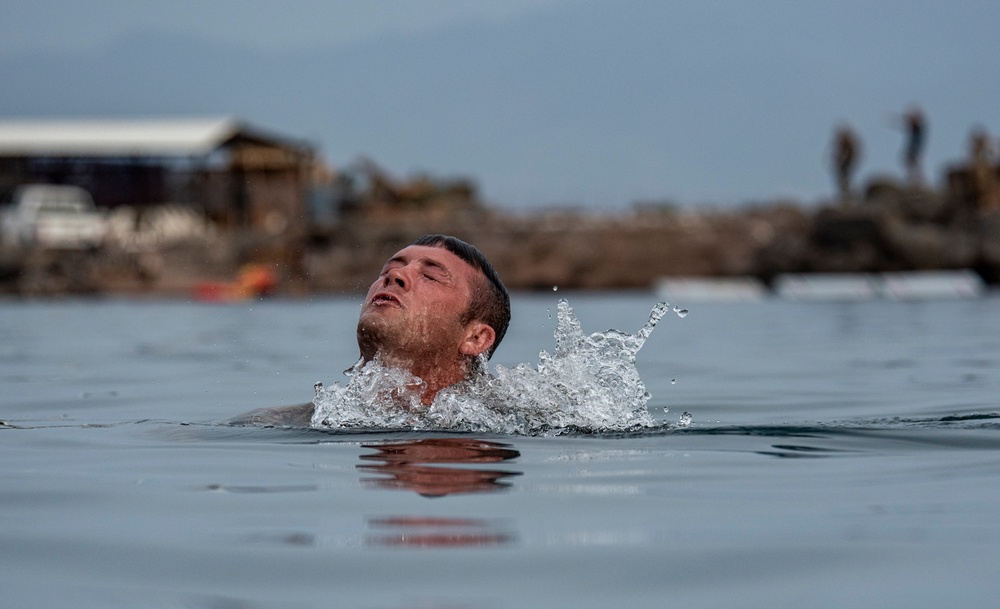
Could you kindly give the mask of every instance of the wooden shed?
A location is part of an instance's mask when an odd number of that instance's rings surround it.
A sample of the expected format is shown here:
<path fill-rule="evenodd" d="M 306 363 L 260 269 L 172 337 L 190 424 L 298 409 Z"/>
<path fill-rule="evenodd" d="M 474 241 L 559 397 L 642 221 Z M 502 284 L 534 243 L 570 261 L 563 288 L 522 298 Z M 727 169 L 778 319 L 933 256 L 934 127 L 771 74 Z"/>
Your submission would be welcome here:
<path fill-rule="evenodd" d="M 316 162 L 315 148 L 304 141 L 268 133 L 233 118 L 184 119 L 144 119 L 0 120 L 0 197 L 22 183 L 74 184 L 89 190 L 99 207 L 133 206 L 139 210 L 152 205 L 175 204 L 189 205 L 224 227 L 302 224 L 308 213 L 309 182 Z"/>

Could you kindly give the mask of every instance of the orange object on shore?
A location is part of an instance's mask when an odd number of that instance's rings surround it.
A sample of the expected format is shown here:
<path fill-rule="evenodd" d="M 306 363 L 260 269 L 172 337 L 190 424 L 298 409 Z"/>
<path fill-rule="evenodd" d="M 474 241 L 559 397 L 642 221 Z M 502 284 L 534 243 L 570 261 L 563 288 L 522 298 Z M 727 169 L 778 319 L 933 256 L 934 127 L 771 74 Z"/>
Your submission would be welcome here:
<path fill-rule="evenodd" d="M 266 265 L 260 264 L 248 264 L 241 268 L 239 275 L 234 282 L 200 282 L 195 288 L 195 296 L 198 300 L 210 302 L 225 302 L 237 300 L 245 300 L 265 296 L 273 292 L 278 282 L 277 276 L 273 269 Z"/>

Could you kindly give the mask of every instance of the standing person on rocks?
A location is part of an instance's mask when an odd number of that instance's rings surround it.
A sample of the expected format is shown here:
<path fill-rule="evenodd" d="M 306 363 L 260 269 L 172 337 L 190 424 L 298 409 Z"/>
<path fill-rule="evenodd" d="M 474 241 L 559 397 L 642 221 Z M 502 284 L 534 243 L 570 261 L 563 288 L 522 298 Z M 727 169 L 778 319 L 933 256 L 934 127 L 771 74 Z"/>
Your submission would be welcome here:
<path fill-rule="evenodd" d="M 386 367 L 403 369 L 423 381 L 419 401 L 429 405 L 441 390 L 468 379 L 477 371 L 481 355 L 491 357 L 506 332 L 510 318 L 509 294 L 496 271 L 484 255 L 473 246 L 454 237 L 442 235 L 426 235 L 399 251 L 387 261 L 365 297 L 356 331 L 361 358 L 355 369 L 375 362 Z M 256 410 L 235 419 L 230 423 L 309 426 L 315 407 L 311 404 Z"/>
<path fill-rule="evenodd" d="M 970 135 L 969 142 L 969 159 L 972 187 L 972 197 L 975 209 L 986 210 L 1000 209 L 1000 179 L 998 181 L 996 159 L 989 135 L 984 128 L 976 128 Z"/>
<path fill-rule="evenodd" d="M 857 137 L 853 131 L 848 125 L 844 124 L 837 128 L 834 138 L 833 153 L 833 167 L 837 184 L 839 196 L 842 203 L 848 203 L 851 199 L 851 181 L 860 156 L 860 145 Z"/>
<path fill-rule="evenodd" d="M 918 186 L 924 183 L 923 175 L 921 167 L 921 159 L 926 139 L 927 129 L 926 122 L 922 110 L 916 105 L 910 107 L 903 116 L 903 125 L 906 136 L 906 140 L 904 152 L 904 164 L 908 180 L 911 185 Z"/>

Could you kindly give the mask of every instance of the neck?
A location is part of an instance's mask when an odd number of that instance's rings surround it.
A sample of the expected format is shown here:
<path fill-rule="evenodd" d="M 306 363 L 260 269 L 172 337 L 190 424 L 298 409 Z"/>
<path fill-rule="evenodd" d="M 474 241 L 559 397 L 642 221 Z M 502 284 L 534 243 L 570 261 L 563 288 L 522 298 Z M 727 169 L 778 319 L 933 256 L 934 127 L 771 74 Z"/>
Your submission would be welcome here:
<path fill-rule="evenodd" d="M 425 386 L 421 396 L 421 401 L 425 406 L 432 403 L 438 392 L 448 387 L 467 379 L 471 369 L 470 363 L 464 358 L 453 359 L 445 358 L 429 358 L 398 357 L 379 351 L 378 358 L 383 365 L 394 368 L 401 368 L 424 381 Z M 364 357 L 366 363 L 374 358 Z"/>

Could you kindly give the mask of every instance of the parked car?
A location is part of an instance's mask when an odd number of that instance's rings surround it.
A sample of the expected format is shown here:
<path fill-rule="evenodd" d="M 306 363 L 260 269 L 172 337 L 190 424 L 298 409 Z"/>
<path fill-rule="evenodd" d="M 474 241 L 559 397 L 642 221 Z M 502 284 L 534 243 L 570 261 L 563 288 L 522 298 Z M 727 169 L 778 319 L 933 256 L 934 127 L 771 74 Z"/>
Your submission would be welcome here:
<path fill-rule="evenodd" d="M 30 246 L 77 249 L 95 247 L 101 244 L 106 230 L 105 215 L 97 209 L 91 196 L 85 189 L 76 186 L 41 184 L 31 184 L 18 187 L 14 192 L 12 202 L 0 218 L 0 228 L 5 242 L 21 246 Z"/>

